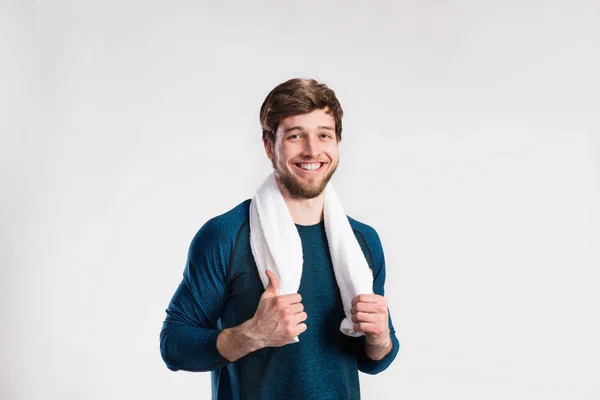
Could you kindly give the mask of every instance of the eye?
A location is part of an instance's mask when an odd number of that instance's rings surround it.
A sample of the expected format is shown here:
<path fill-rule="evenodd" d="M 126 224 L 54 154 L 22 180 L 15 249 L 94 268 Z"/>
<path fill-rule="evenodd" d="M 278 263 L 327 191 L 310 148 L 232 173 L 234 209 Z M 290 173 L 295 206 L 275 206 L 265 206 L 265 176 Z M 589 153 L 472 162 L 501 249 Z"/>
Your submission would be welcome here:
<path fill-rule="evenodd" d="M 295 140 L 300 138 L 302 136 L 299 134 L 292 134 L 287 137 L 288 140 Z"/>
<path fill-rule="evenodd" d="M 329 133 L 322 133 L 320 136 L 323 138 L 328 139 L 332 138 L 332 135 Z"/>

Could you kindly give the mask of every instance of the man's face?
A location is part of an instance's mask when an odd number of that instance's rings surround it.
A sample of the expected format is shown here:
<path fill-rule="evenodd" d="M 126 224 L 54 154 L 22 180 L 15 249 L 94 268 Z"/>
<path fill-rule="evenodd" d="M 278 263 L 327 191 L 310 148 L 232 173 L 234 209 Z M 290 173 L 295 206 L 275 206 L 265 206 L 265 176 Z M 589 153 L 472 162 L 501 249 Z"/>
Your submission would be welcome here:
<path fill-rule="evenodd" d="M 326 109 L 320 109 L 307 114 L 292 116 L 282 119 L 279 124 L 275 137 L 275 143 L 271 144 L 266 138 L 264 142 L 266 153 L 272 161 L 276 178 L 288 192 L 292 198 L 308 199 L 316 197 L 322 193 L 337 167 L 339 158 L 338 149 L 338 143 L 335 131 L 335 122 L 332 116 L 326 113 Z"/>

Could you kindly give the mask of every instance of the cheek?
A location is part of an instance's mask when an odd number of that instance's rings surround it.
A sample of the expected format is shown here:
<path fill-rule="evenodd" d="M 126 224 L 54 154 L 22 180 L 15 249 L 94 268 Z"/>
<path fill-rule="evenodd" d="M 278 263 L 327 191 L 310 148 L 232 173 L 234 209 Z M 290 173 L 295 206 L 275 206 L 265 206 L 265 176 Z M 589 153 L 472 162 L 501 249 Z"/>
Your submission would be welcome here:
<path fill-rule="evenodd" d="M 338 160 L 339 156 L 339 150 L 337 146 L 333 145 L 326 150 L 326 154 L 333 160 Z"/>
<path fill-rule="evenodd" d="M 291 159 L 296 154 L 294 151 L 295 149 L 291 146 L 281 146 L 277 148 L 277 160 L 281 161 L 283 163 L 287 163 L 287 161 Z"/>

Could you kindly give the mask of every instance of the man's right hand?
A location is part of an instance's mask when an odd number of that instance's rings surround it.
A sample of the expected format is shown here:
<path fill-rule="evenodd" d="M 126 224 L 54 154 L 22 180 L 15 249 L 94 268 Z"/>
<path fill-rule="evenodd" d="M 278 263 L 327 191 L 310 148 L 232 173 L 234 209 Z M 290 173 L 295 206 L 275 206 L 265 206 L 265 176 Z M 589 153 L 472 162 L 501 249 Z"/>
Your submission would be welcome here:
<path fill-rule="evenodd" d="M 261 296 L 256 312 L 249 325 L 255 337 L 261 342 L 261 347 L 280 347 L 292 342 L 295 337 L 306 331 L 307 327 L 305 323 L 307 315 L 301 302 L 301 295 L 297 293 L 277 296 L 276 294 L 279 286 L 278 280 L 274 273 L 270 271 L 265 271 L 269 279 L 269 284 Z"/>
<path fill-rule="evenodd" d="M 266 271 L 269 280 L 269 284 L 261 296 L 255 315 L 249 320 L 235 327 L 223 330 L 217 340 L 217 349 L 222 356 L 233 362 L 249 353 L 253 352 L 265 347 L 280 347 L 292 342 L 295 337 L 306 331 L 307 327 L 305 323 L 307 315 L 301 302 L 301 297 L 298 293 L 276 296 L 279 283 L 275 275 L 270 271 Z"/>

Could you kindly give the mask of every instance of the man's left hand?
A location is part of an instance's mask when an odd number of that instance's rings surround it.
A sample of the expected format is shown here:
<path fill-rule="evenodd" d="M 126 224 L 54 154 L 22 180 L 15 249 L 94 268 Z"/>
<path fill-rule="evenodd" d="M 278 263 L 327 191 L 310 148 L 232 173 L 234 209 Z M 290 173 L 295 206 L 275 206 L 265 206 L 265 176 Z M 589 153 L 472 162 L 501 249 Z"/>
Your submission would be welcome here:
<path fill-rule="evenodd" d="M 382 296 L 375 294 L 360 294 L 353 299 L 351 308 L 352 320 L 355 323 L 354 328 L 354 332 L 361 332 L 365 333 L 365 339 L 367 343 L 373 346 L 389 347 L 391 341 L 388 320 L 388 309 L 386 299 Z"/>

